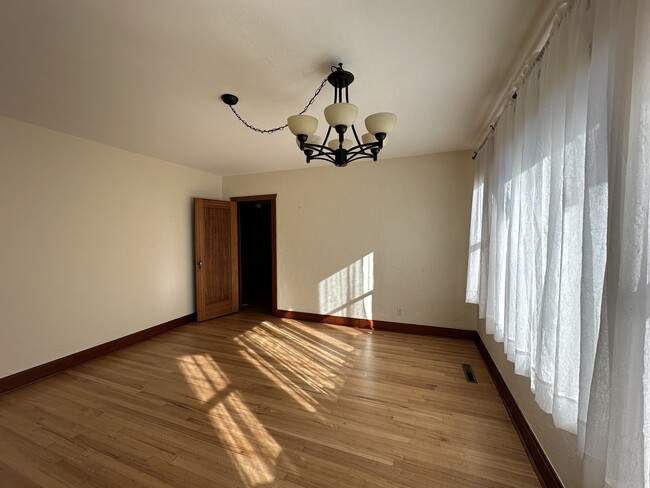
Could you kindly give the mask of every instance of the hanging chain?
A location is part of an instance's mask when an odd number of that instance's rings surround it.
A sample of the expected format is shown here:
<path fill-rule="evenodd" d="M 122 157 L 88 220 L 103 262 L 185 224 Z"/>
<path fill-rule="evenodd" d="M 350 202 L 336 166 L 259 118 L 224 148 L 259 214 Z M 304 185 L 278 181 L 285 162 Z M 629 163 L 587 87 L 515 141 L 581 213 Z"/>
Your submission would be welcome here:
<path fill-rule="evenodd" d="M 261 129 L 254 126 L 250 124 L 241 117 L 236 110 L 233 105 L 228 105 L 237 118 L 247 127 L 252 130 L 256 132 L 263 133 L 271 133 L 285 129 L 288 125 L 288 124 L 270 129 Z M 316 91 L 303 110 L 298 114 L 300 115 L 304 114 L 307 110 L 314 102 L 316 98 L 319 94 L 327 82 L 329 77 L 326 77 L 322 82 Z"/>

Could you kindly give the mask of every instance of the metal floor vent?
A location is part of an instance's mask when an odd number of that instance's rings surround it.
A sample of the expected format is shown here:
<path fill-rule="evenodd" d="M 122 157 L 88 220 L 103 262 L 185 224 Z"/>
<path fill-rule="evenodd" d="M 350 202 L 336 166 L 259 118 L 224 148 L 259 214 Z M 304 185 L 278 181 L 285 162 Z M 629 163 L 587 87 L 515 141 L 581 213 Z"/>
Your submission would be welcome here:
<path fill-rule="evenodd" d="M 476 377 L 475 376 L 471 365 L 470 364 L 462 363 L 463 373 L 464 371 L 465 377 L 467 382 L 473 383 L 477 383 Z"/>

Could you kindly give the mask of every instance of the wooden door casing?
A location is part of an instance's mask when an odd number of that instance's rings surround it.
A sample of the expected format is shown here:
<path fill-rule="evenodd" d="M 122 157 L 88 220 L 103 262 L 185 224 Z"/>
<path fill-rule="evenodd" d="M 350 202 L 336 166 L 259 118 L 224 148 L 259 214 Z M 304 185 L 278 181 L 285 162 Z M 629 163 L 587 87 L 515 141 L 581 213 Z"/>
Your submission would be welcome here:
<path fill-rule="evenodd" d="M 277 194 L 263 194 L 259 195 L 255 195 L 231 197 L 231 201 L 237 204 L 241 202 L 260 201 L 268 201 L 271 205 L 271 277 L 272 281 L 271 286 L 271 314 L 277 316 L 278 312 L 277 303 L 277 245 L 276 222 L 276 202 Z M 237 245 L 241 245 L 240 241 Z M 239 225 L 239 218 L 238 220 L 238 227 Z"/>

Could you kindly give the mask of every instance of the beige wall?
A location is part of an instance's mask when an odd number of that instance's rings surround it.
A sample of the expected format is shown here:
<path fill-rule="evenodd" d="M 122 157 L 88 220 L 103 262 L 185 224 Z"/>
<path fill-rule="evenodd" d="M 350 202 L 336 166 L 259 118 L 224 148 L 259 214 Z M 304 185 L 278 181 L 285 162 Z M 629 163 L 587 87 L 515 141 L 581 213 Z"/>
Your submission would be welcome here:
<path fill-rule="evenodd" d="M 229 177 L 223 179 L 224 197 L 277 193 L 278 285 L 278 308 L 298 311 L 468 329 L 476 328 L 475 307 L 464 303 L 469 221 L 473 178 L 473 163 L 468 153 L 451 153 L 439 155 L 373 162 L 357 162 L 345 168 L 327 167 L 308 167 L 298 170 Z M 402 308 L 402 316 L 397 315 L 397 307 Z"/>
<path fill-rule="evenodd" d="M 576 487 L 580 486 L 581 462 L 576 450 L 576 436 L 563 430 L 554 427 L 552 417 L 541 410 L 535 401 L 534 395 L 530 390 L 530 378 L 514 374 L 514 365 L 506 359 L 503 349 L 503 344 L 495 342 L 492 335 L 485 334 L 485 321 L 480 319 L 478 328 L 481 338 L 530 426 L 558 475 L 566 488 Z"/>
<path fill-rule="evenodd" d="M 131 153 L 4 118 L 0 118 L 0 285 L 0 378 L 16 372 L 193 312 L 192 196 L 217 198 L 221 196 L 221 178 L 173 164 Z"/>

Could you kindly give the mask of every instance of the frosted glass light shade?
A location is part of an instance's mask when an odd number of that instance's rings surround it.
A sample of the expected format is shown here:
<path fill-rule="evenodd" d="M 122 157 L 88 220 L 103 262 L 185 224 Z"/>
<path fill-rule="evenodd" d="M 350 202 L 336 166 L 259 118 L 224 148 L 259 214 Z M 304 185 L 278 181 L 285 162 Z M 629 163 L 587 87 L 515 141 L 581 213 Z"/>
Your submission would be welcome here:
<path fill-rule="evenodd" d="M 358 113 L 358 108 L 356 105 L 348 103 L 335 103 L 325 107 L 324 114 L 327 122 L 331 127 L 335 127 L 338 125 L 342 125 L 348 127 L 354 124 Z"/>
<path fill-rule="evenodd" d="M 339 140 L 337 139 L 332 139 L 327 144 L 330 149 L 335 150 L 339 149 Z M 352 140 L 348 139 L 344 139 L 342 145 L 344 149 L 348 150 L 353 147 L 354 144 Z"/>
<path fill-rule="evenodd" d="M 314 134 L 314 135 L 309 136 L 306 142 L 308 144 L 321 145 L 322 143 L 322 138 L 319 136 Z M 300 147 L 300 142 L 297 138 L 296 140 L 297 146 Z"/>
<path fill-rule="evenodd" d="M 316 130 L 318 126 L 318 120 L 314 117 L 307 115 L 292 115 L 287 120 L 288 126 L 291 132 L 295 135 L 305 135 L 309 136 L 313 134 Z"/>
<path fill-rule="evenodd" d="M 377 143 L 378 142 L 376 138 L 373 134 L 367 133 L 366 133 L 362 135 L 362 143 L 365 144 Z M 383 139 L 383 146 L 387 145 L 386 144 L 387 139 Z"/>
<path fill-rule="evenodd" d="M 365 120 L 365 124 L 367 129 L 370 134 L 384 133 L 388 134 L 395 127 L 396 121 L 396 114 L 390 113 L 382 112 L 384 113 L 378 113 L 368 116 Z"/>

